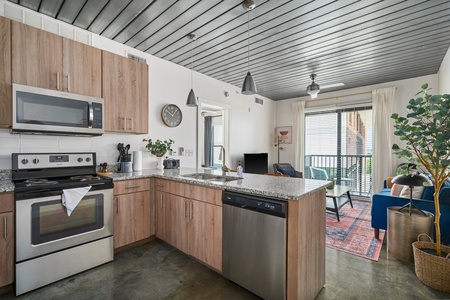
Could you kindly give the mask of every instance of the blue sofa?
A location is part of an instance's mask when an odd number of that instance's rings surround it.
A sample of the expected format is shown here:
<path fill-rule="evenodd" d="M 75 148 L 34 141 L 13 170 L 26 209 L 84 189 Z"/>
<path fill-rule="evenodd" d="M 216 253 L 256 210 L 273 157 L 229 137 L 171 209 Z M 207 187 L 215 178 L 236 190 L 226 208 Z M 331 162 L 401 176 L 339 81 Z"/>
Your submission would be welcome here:
<path fill-rule="evenodd" d="M 391 196 L 391 189 L 386 187 L 386 181 L 385 181 L 383 190 L 379 193 L 372 196 L 372 210 L 371 212 L 372 218 L 371 222 L 375 237 L 378 238 L 379 233 L 379 229 L 387 230 L 387 207 L 394 206 L 402 206 L 409 203 L 409 198 L 405 198 L 396 196 Z M 440 221 L 441 237 L 441 241 L 443 244 L 450 245 L 450 182 L 446 181 L 445 185 L 441 189 L 439 196 L 440 200 L 440 206 L 441 216 Z M 422 199 L 412 199 L 415 205 L 423 210 L 428 211 L 434 214 L 435 213 L 433 196 L 434 192 L 434 187 L 430 186 L 426 187 L 422 195 Z"/>

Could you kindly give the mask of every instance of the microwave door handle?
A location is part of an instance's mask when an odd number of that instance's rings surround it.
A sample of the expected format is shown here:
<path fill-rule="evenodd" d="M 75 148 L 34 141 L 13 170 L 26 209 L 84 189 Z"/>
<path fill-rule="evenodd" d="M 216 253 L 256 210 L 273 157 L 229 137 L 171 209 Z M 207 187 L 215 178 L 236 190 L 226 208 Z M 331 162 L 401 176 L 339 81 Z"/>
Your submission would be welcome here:
<path fill-rule="evenodd" d="M 89 114 L 88 127 L 91 128 L 92 128 L 93 124 L 93 117 L 94 119 L 93 112 L 93 107 L 92 102 L 89 102 Z"/>

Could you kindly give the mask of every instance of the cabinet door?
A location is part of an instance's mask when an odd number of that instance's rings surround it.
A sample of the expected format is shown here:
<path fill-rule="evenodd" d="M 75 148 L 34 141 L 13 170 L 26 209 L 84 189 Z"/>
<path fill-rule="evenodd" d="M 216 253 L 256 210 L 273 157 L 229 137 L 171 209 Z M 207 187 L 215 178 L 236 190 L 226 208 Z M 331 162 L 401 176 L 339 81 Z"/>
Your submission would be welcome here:
<path fill-rule="evenodd" d="M 165 233 L 166 237 L 166 241 L 183 252 L 188 253 L 188 244 L 187 223 L 187 219 L 189 207 L 189 199 L 172 194 L 166 193 L 165 196 L 165 201 L 166 205 L 165 210 L 165 221 L 166 229 Z"/>
<path fill-rule="evenodd" d="M 151 216 L 150 191 L 140 192 L 116 196 L 115 200 L 114 231 L 114 248 L 116 248 L 150 237 L 151 233 Z"/>
<path fill-rule="evenodd" d="M 97 97 L 102 97 L 102 59 L 101 50 L 63 37 L 63 90 L 72 93 Z"/>
<path fill-rule="evenodd" d="M 148 133 L 148 65 L 105 51 L 103 51 L 102 65 L 103 83 L 103 96 L 105 100 L 105 131 L 141 133 Z"/>
<path fill-rule="evenodd" d="M 12 96 L 11 73 L 11 43 L 10 20 L 0 17 L 0 43 L 1 47 L 0 56 L 0 121 L 0 127 L 8 128 L 12 126 Z"/>
<path fill-rule="evenodd" d="M 189 222 L 189 254 L 193 256 L 220 271 L 222 270 L 222 207 L 199 201 L 191 200 L 191 214 Z"/>
<path fill-rule="evenodd" d="M 6 213 L 0 213 L 0 231 L 1 235 L 0 240 L 0 287 L 5 285 L 10 284 L 14 281 L 14 240 L 13 233 L 14 235 L 13 220 L 13 212 Z"/>
<path fill-rule="evenodd" d="M 30 26 L 13 21 L 11 21 L 12 58 L 12 82 L 27 85 L 57 90 L 62 90 L 62 37 L 50 33 Z"/>
<path fill-rule="evenodd" d="M 162 240 L 167 241 L 166 233 L 166 229 L 165 218 L 166 220 L 165 211 L 166 204 L 165 197 L 165 193 L 160 191 L 156 191 L 155 194 L 155 198 L 156 220 L 156 236 Z"/>

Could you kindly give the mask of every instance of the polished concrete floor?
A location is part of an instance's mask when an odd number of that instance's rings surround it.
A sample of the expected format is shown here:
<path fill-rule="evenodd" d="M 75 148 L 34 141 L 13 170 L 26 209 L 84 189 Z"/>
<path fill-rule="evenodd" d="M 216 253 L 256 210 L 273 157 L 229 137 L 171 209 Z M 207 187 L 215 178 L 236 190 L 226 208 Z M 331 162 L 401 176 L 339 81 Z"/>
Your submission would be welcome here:
<path fill-rule="evenodd" d="M 109 263 L 20 296 L 18 299 L 62 299 L 66 300 L 95 299 L 229 299 L 235 300 L 242 299 L 260 299 L 243 289 L 179 251 L 156 239 L 150 243 L 116 255 L 114 262 Z M 326 253 L 326 284 L 316 299 L 450 299 L 450 294 L 441 293 L 425 286 L 415 277 L 413 264 L 403 262 L 387 255 L 384 244 L 378 263 L 372 261 L 335 250 L 327 248 Z M 15 299 L 14 294 L 0 296 L 1 299 Z M 51 266 L 42 272 L 53 272 Z"/>

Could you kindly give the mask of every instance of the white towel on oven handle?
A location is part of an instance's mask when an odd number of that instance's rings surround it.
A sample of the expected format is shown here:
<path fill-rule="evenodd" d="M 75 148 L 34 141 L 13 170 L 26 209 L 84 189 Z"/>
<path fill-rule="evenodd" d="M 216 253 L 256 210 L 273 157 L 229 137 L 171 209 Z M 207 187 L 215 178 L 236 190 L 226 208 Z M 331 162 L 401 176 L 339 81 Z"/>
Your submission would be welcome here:
<path fill-rule="evenodd" d="M 73 211 L 79 203 L 88 192 L 91 188 L 91 186 L 87 186 L 85 187 L 69 189 L 65 189 L 63 190 L 62 199 L 62 203 L 66 208 L 67 213 L 69 217 Z"/>

